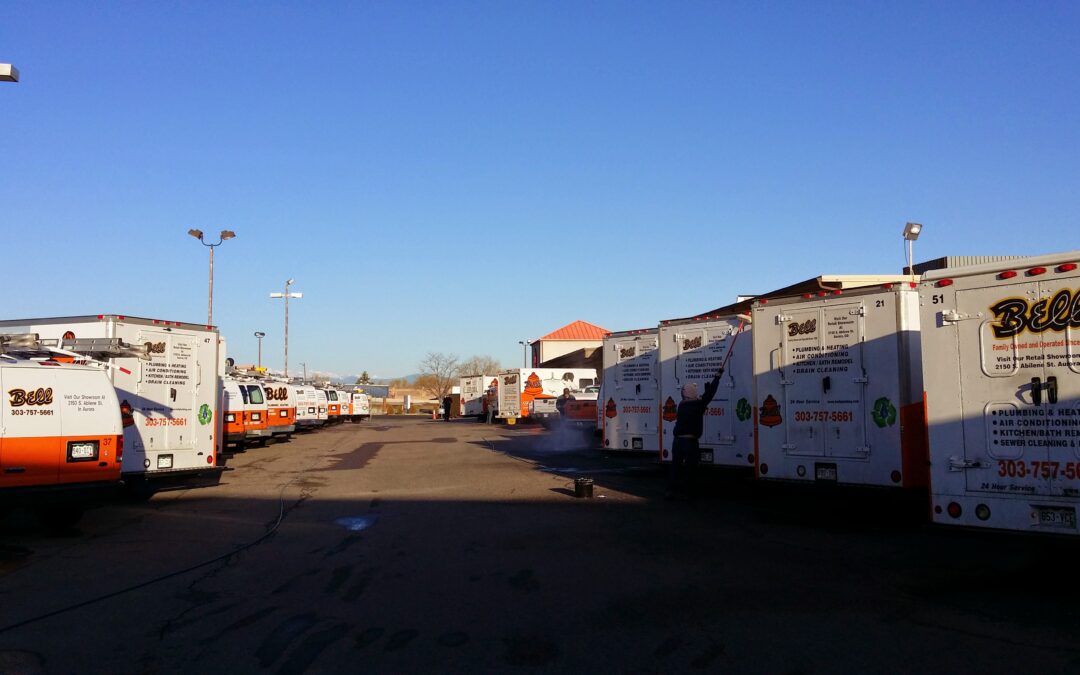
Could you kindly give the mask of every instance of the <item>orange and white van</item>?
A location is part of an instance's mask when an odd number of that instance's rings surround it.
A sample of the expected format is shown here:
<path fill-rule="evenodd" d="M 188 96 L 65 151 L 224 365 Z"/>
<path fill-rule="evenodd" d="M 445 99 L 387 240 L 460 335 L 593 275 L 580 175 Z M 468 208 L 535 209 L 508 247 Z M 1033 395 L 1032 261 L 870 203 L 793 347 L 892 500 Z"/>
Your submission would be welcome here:
<path fill-rule="evenodd" d="M 43 341 L 68 351 L 103 361 L 111 365 L 105 374 L 111 381 L 125 417 L 122 471 L 124 482 L 133 487 L 145 481 L 184 481 L 197 476 L 219 477 L 221 471 L 216 458 L 217 437 L 221 433 L 219 333 L 213 326 L 109 314 L 0 321 L 0 333 L 37 333 Z"/>
<path fill-rule="evenodd" d="M 225 383 L 226 411 L 226 441 L 243 445 L 251 442 L 263 444 L 271 437 L 272 433 L 269 426 L 267 401 L 263 387 L 260 383 L 252 381 L 227 379 Z"/>
<path fill-rule="evenodd" d="M 223 384 L 224 391 L 223 398 L 224 434 L 225 443 L 243 446 L 246 437 L 244 425 L 245 410 L 244 397 L 240 384 L 234 380 L 225 380 Z"/>
<path fill-rule="evenodd" d="M 341 421 L 340 418 L 341 413 L 340 408 L 340 402 L 338 399 L 338 393 L 335 389 L 327 388 L 324 390 L 327 397 L 327 411 L 328 423 L 334 424 Z"/>
<path fill-rule="evenodd" d="M 272 435 L 288 437 L 295 431 L 297 414 L 297 398 L 295 388 L 284 382 L 264 381 L 263 386 L 267 406 L 268 426 Z"/>
<path fill-rule="evenodd" d="M 124 448 L 123 423 L 117 394 L 102 368 L 43 359 L 36 360 L 5 354 L 0 361 L 0 503 L 9 505 L 66 503 L 60 510 L 50 511 L 56 521 L 72 525 L 81 513 L 80 502 L 92 493 L 119 486 Z"/>

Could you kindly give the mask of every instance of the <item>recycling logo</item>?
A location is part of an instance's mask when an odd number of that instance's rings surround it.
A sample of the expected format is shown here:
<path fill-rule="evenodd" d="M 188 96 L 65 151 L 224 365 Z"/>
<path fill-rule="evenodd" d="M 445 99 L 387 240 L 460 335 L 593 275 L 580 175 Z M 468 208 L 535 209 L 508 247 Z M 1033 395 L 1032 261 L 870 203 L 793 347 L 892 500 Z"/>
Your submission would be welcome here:
<path fill-rule="evenodd" d="M 746 398 L 740 398 L 737 403 L 735 411 L 737 419 L 740 421 L 746 421 L 752 416 L 752 409 Z"/>
<path fill-rule="evenodd" d="M 875 424 L 880 428 L 894 425 L 897 417 L 897 410 L 887 397 L 881 397 L 875 401 L 872 410 L 872 418 Z"/>
<path fill-rule="evenodd" d="M 199 408 L 198 415 L 198 420 L 201 425 L 206 425 L 210 423 L 213 415 L 208 404 L 204 404 Z"/>

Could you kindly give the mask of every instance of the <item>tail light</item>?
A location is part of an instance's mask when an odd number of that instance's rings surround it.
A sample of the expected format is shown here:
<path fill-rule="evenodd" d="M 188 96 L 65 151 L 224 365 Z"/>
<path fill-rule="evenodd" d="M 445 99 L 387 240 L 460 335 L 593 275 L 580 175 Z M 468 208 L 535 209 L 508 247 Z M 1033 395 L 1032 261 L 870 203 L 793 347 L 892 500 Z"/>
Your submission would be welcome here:
<path fill-rule="evenodd" d="M 124 447 L 124 438 L 123 434 L 119 434 L 117 440 L 115 456 L 115 461 L 118 465 L 122 462 Z"/>
<path fill-rule="evenodd" d="M 120 405 L 120 409 L 122 421 L 122 425 L 124 428 L 132 426 L 136 423 L 133 416 L 133 408 L 127 400 L 124 400 Z"/>
<path fill-rule="evenodd" d="M 960 517 L 962 514 L 962 509 L 959 503 L 955 502 L 950 502 L 946 509 L 949 516 L 955 519 Z"/>

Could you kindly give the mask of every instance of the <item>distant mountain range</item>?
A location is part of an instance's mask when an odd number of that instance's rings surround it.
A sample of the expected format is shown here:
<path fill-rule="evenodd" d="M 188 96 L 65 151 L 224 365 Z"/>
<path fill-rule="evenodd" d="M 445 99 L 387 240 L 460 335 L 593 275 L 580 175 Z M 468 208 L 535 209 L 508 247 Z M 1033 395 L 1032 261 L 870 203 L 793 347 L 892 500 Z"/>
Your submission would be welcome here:
<path fill-rule="evenodd" d="M 338 384 L 354 384 L 356 380 L 356 375 L 351 376 L 337 377 L 331 379 L 331 382 Z M 372 378 L 371 384 L 377 384 L 384 385 L 401 378 L 396 377 L 394 378 Z M 404 376 L 403 377 L 409 384 L 413 384 L 421 375 L 417 373 Z"/>

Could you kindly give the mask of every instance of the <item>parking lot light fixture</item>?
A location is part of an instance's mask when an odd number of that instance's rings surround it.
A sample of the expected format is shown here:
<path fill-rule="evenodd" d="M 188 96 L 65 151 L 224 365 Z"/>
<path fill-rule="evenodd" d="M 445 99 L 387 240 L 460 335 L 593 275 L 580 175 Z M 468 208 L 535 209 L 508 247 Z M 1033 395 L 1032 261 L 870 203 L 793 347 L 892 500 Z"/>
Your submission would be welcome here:
<path fill-rule="evenodd" d="M 220 245 L 226 240 L 235 238 L 235 232 L 228 230 L 221 230 L 218 243 L 209 243 L 204 238 L 204 234 L 201 230 L 192 228 L 187 231 L 189 235 L 199 240 L 203 245 L 208 247 L 210 251 L 209 256 L 209 280 L 208 303 L 208 316 L 207 325 L 213 325 L 212 314 L 213 290 L 214 248 Z"/>
<path fill-rule="evenodd" d="M 285 288 L 283 293 L 273 292 L 268 295 L 273 299 L 280 298 L 284 299 L 285 307 L 284 338 L 284 376 L 288 379 L 288 332 L 289 320 L 288 303 L 290 298 L 294 298 L 298 299 L 303 297 L 302 293 L 295 292 L 289 293 L 289 286 L 293 284 L 295 280 L 292 277 L 285 282 Z"/>

